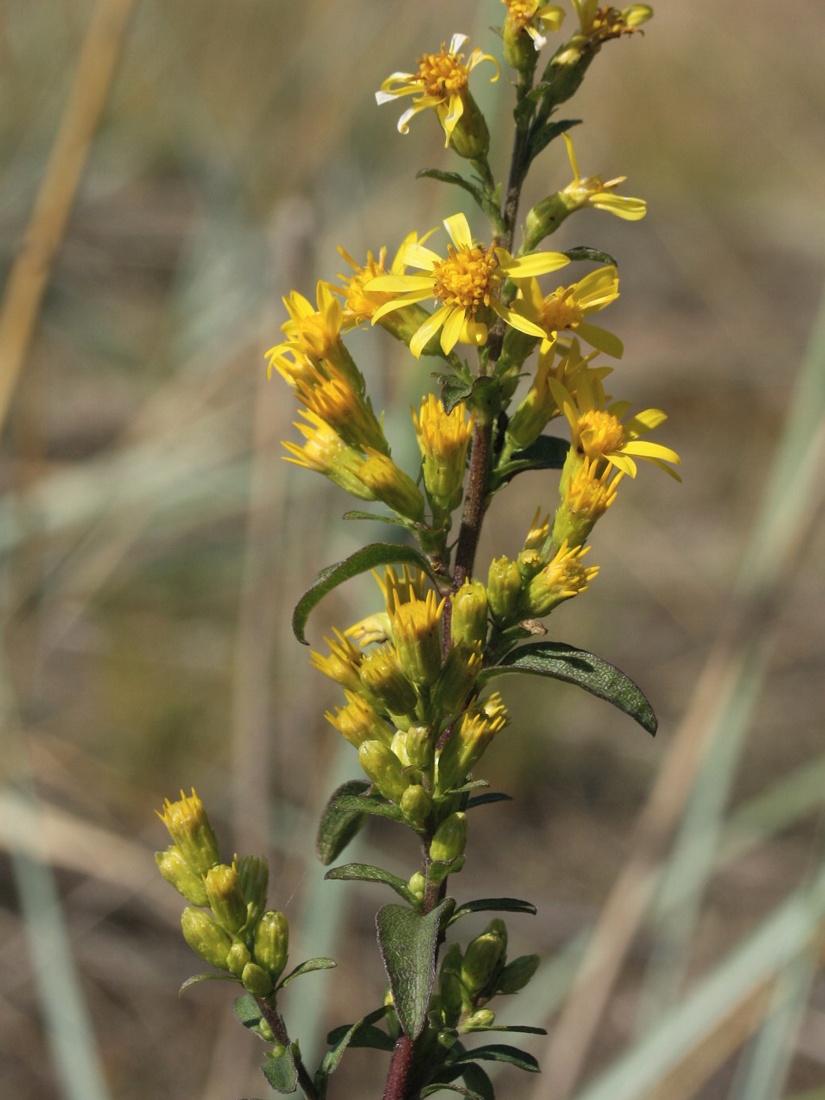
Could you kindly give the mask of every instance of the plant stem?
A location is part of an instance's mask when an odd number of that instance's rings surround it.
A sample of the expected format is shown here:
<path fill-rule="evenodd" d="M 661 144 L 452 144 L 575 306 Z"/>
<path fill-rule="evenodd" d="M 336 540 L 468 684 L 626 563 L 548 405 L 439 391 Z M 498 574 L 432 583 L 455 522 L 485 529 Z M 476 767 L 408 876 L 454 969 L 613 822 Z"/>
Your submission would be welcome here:
<path fill-rule="evenodd" d="M 263 997 L 255 997 L 256 1002 L 264 1018 L 270 1027 L 277 1042 L 286 1047 L 290 1046 L 290 1039 L 284 1021 L 273 1004 Z M 313 1081 L 301 1058 L 300 1054 L 293 1052 L 299 1084 L 307 1100 L 318 1100 L 318 1095 Z"/>
<path fill-rule="evenodd" d="M 414 1059 L 414 1041 L 407 1036 L 402 1034 L 397 1041 L 393 1053 L 382 1100 L 406 1100 L 408 1093 L 409 1081 Z"/>
<path fill-rule="evenodd" d="M 466 489 L 464 510 L 459 534 L 453 578 L 453 590 L 457 590 L 465 581 L 471 578 L 483 519 L 486 509 L 491 463 L 493 421 L 485 416 L 477 419 L 473 432 L 471 456 Z"/>

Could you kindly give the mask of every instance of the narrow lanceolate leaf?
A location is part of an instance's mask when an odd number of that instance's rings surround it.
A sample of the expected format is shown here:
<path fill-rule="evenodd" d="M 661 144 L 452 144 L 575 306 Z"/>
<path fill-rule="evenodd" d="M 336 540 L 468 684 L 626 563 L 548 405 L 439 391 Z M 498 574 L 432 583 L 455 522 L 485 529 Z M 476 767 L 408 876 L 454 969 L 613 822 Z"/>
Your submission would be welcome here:
<path fill-rule="evenodd" d="M 548 123 L 537 129 L 530 141 L 530 153 L 531 159 L 536 157 L 549 143 L 566 131 L 578 124 L 582 120 L 566 119 Z M 538 99 L 542 90 L 541 85 L 534 90 L 534 95 Z"/>
<path fill-rule="evenodd" d="M 558 642 L 545 641 L 522 646 L 506 655 L 499 664 L 482 672 L 479 680 L 486 682 L 493 677 L 507 673 L 520 672 L 542 676 L 575 684 L 594 695 L 609 702 L 633 718 L 649 733 L 655 734 L 658 723 L 650 703 L 641 690 L 631 679 L 610 663 L 586 651 Z"/>
<path fill-rule="evenodd" d="M 292 621 L 293 632 L 300 642 L 308 644 L 305 635 L 305 628 L 310 613 L 327 594 L 349 579 L 382 565 L 391 564 L 408 564 L 418 567 L 437 580 L 426 557 L 413 547 L 389 543 L 374 543 L 360 549 L 345 559 L 323 569 L 314 582 L 301 598 L 294 610 Z"/>
<path fill-rule="evenodd" d="M 179 996 L 182 996 L 188 989 L 197 984 L 208 981 L 226 981 L 237 982 L 240 980 L 237 976 L 230 974 L 214 971 L 197 974 L 187 979 L 181 986 L 179 990 Z"/>
<path fill-rule="evenodd" d="M 418 903 L 416 897 L 408 887 L 405 880 L 377 866 L 359 863 L 351 863 L 328 871 L 324 878 L 332 880 L 363 881 L 380 883 L 388 886 L 398 894 L 409 904 L 414 906 Z"/>
<path fill-rule="evenodd" d="M 479 1060 L 500 1062 L 512 1065 L 529 1072 L 540 1072 L 537 1060 L 528 1053 L 506 1044 L 488 1044 L 488 1045 L 466 1051 L 456 1059 L 456 1063 Z"/>
<path fill-rule="evenodd" d="M 353 1024 L 337 1028 L 330 1032 L 327 1038 L 330 1048 L 324 1056 L 315 1077 L 316 1089 L 320 1098 L 326 1096 L 328 1079 L 338 1066 L 347 1047 L 364 1047 L 391 1052 L 395 1044 L 389 1035 L 374 1026 L 375 1022 L 384 1017 L 390 1010 L 389 1006 L 383 1006 Z"/>
<path fill-rule="evenodd" d="M 435 978 L 434 967 L 437 942 L 443 921 L 448 919 L 454 905 L 453 900 L 448 898 L 428 914 L 422 915 L 405 906 L 393 904 L 382 907 L 376 917 L 379 946 L 392 993 L 394 1006 L 404 1032 L 411 1039 L 416 1039 L 425 1026 L 429 1004 Z"/>
<path fill-rule="evenodd" d="M 326 867 L 335 860 L 362 828 L 367 819 L 367 814 L 362 811 L 344 808 L 340 804 L 341 797 L 360 795 L 369 788 L 369 783 L 361 780 L 353 780 L 343 784 L 332 794 L 322 814 L 316 841 L 316 852 L 321 863 Z"/>
<path fill-rule="evenodd" d="M 338 804 L 342 810 L 381 816 L 400 822 L 405 821 L 403 813 L 399 807 L 393 804 L 377 798 L 347 794 L 340 797 Z"/>
<path fill-rule="evenodd" d="M 537 911 L 536 906 L 529 902 L 520 899 L 505 897 L 478 899 L 463 903 L 457 907 L 450 918 L 449 923 L 451 924 L 463 917 L 473 913 L 488 911 L 518 912 L 536 916 Z"/>
<path fill-rule="evenodd" d="M 578 246 L 565 251 L 564 254 L 572 261 L 590 261 L 614 266 L 618 268 L 618 261 L 610 253 L 587 246 Z"/>
<path fill-rule="evenodd" d="M 505 484 L 522 471 L 545 469 L 562 469 L 569 453 L 570 442 L 561 438 L 547 435 L 538 437 L 529 447 L 513 454 L 509 460 L 498 467 L 494 474 L 494 487 Z"/>
<path fill-rule="evenodd" d="M 327 957 L 315 957 L 301 963 L 297 966 L 284 978 L 280 982 L 278 988 L 282 988 L 295 979 L 303 975 L 323 970 L 335 968 L 337 965 L 334 960 Z"/>

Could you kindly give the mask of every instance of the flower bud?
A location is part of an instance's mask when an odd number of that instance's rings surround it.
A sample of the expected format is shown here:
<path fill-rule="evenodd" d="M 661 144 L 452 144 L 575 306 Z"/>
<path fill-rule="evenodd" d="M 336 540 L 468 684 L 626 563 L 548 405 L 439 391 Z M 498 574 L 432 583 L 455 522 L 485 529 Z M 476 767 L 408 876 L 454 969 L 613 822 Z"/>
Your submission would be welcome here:
<path fill-rule="evenodd" d="M 527 587 L 524 603 L 525 617 L 541 618 L 546 615 L 562 602 L 586 591 L 590 583 L 598 573 L 598 567 L 585 567 L 580 560 L 589 551 L 590 547 L 577 547 L 569 548 L 563 543 L 552 561 L 548 564 L 532 579 Z"/>
<path fill-rule="evenodd" d="M 234 974 L 240 976 L 244 968 L 251 960 L 251 955 L 249 950 L 243 942 L 236 940 L 232 945 L 228 954 L 227 961 L 227 968 Z"/>
<path fill-rule="evenodd" d="M 431 769 L 434 749 L 432 732 L 428 726 L 414 725 L 406 730 L 400 730 L 394 735 L 391 745 L 391 749 L 405 768 Z"/>
<path fill-rule="evenodd" d="M 424 511 L 424 499 L 415 482 L 386 455 L 372 448 L 367 448 L 367 459 L 354 471 L 361 482 L 379 499 L 400 515 L 417 522 L 423 519 Z"/>
<path fill-rule="evenodd" d="M 415 872 L 410 878 L 408 884 L 408 888 L 411 892 L 419 901 L 423 901 L 426 889 L 426 880 L 421 872 Z"/>
<path fill-rule="evenodd" d="M 470 1015 L 465 1021 L 462 1027 L 462 1033 L 466 1033 L 475 1030 L 485 1030 L 491 1028 L 495 1022 L 495 1014 L 492 1010 L 484 1008 L 478 1010 Z"/>
<path fill-rule="evenodd" d="M 535 954 L 518 957 L 504 967 L 498 980 L 496 992 L 503 994 L 515 994 L 527 985 L 535 973 L 540 963 L 540 957 Z"/>
<path fill-rule="evenodd" d="M 452 731 L 437 760 L 437 791 L 442 794 L 459 786 L 464 782 L 492 739 L 508 724 L 509 716 L 499 693 L 494 692 L 482 702 L 473 704 L 463 715 Z"/>
<path fill-rule="evenodd" d="M 205 907 L 208 903 L 205 889 L 202 877 L 194 873 L 184 860 L 179 850 L 174 844 L 164 851 L 155 853 L 155 861 L 164 879 L 172 885 L 190 904 L 200 907 Z"/>
<path fill-rule="evenodd" d="M 253 962 L 249 962 L 244 967 L 241 974 L 241 981 L 246 990 L 256 996 L 266 996 L 272 991 L 273 981 L 267 971 Z"/>
<path fill-rule="evenodd" d="M 458 811 L 453 813 L 440 824 L 430 845 L 430 857 L 432 861 L 428 877 L 434 882 L 441 882 L 448 874 L 458 872 L 463 865 L 467 836 L 467 828 L 466 813 Z"/>
<path fill-rule="evenodd" d="M 389 714 L 401 716 L 414 714 L 417 703 L 417 695 L 414 688 L 404 674 L 396 650 L 391 645 L 375 649 L 365 657 L 360 669 L 361 684 L 384 706 Z"/>
<path fill-rule="evenodd" d="M 205 878 L 205 887 L 209 905 L 218 924 L 231 934 L 238 933 L 247 921 L 247 909 L 237 869 L 233 866 L 221 864 L 209 870 Z"/>
<path fill-rule="evenodd" d="M 486 642 L 488 625 L 487 621 L 488 601 L 486 589 L 480 581 L 466 581 L 452 597 L 451 628 L 451 639 L 454 644 L 459 642 L 483 648 Z"/>
<path fill-rule="evenodd" d="M 487 592 L 490 610 L 495 620 L 501 625 L 506 625 L 518 618 L 518 609 L 522 587 L 521 577 L 517 563 L 505 557 L 492 560 L 489 568 Z"/>
<path fill-rule="evenodd" d="M 359 761 L 364 771 L 383 796 L 391 801 L 399 802 L 409 783 L 403 772 L 402 765 L 391 749 L 381 742 L 374 740 L 367 740 L 358 749 Z"/>
<path fill-rule="evenodd" d="M 507 940 L 506 924 L 499 919 L 493 919 L 483 933 L 471 941 L 465 953 L 461 970 L 462 981 L 473 1001 L 480 997 L 491 997 L 495 991 L 497 978 L 502 968 L 506 954 Z"/>
<path fill-rule="evenodd" d="M 441 965 L 439 977 L 439 990 L 441 998 L 444 1022 L 450 1027 L 456 1027 L 465 1005 L 465 993 L 460 977 L 462 962 L 462 953 L 459 944 L 452 944 L 445 954 Z"/>
<path fill-rule="evenodd" d="M 423 600 L 415 598 L 402 603 L 396 598 L 390 614 L 393 638 L 401 665 L 407 678 L 415 685 L 425 687 L 432 685 L 438 676 L 441 666 L 441 646 L 440 623 L 445 601 L 436 602 L 436 594 L 430 589 Z"/>
<path fill-rule="evenodd" d="M 289 928 L 286 916 L 280 911 L 268 910 L 259 921 L 254 934 L 254 960 L 267 971 L 274 980 L 278 979 L 286 964 L 288 956 Z"/>
<path fill-rule="evenodd" d="M 452 646 L 448 653 L 438 679 L 433 687 L 432 704 L 435 712 L 445 717 L 456 714 L 462 709 L 482 669 L 482 655 L 478 648 L 464 643 L 457 643 Z"/>
<path fill-rule="evenodd" d="M 420 784 L 412 784 L 404 792 L 400 801 L 400 806 L 408 822 L 416 829 L 422 829 L 425 824 L 431 810 L 432 805 L 430 797 Z"/>
<path fill-rule="evenodd" d="M 238 859 L 236 856 L 235 865 L 238 872 L 242 893 L 247 906 L 247 924 L 251 927 L 259 919 L 265 908 L 267 899 L 269 870 L 266 859 L 262 857 L 245 856 Z"/>
<path fill-rule="evenodd" d="M 338 708 L 334 714 L 327 711 L 324 716 L 345 738 L 352 745 L 357 748 L 367 740 L 380 740 L 388 745 L 393 737 L 392 727 L 379 716 L 367 700 L 362 696 L 345 690 L 347 705 L 343 708 Z"/>
<path fill-rule="evenodd" d="M 202 910 L 187 906 L 182 913 L 181 922 L 183 936 L 190 948 L 202 959 L 217 969 L 225 970 L 229 969 L 227 960 L 232 944 L 230 937 L 214 920 L 211 916 Z"/>
<path fill-rule="evenodd" d="M 195 792 L 193 787 L 191 796 L 185 796 L 181 790 L 181 799 L 173 803 L 166 799 L 162 811 L 158 814 L 168 830 L 173 841 L 185 862 L 196 875 L 204 875 L 209 869 L 221 860 L 216 836 L 209 822 L 202 802 Z"/>

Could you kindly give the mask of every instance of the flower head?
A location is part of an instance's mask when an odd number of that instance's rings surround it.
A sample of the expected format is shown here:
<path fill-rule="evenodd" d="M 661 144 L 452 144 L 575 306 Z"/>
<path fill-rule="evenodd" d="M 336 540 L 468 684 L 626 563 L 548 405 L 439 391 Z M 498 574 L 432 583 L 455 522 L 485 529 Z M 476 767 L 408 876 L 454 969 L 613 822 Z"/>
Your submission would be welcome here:
<path fill-rule="evenodd" d="M 533 279 L 520 285 L 520 295 L 512 305 L 513 311 L 537 324 L 545 332 L 540 351 L 545 354 L 553 346 L 560 331 L 574 333 L 601 351 L 614 357 L 621 357 L 623 350 L 622 342 L 614 335 L 601 327 L 590 324 L 586 319 L 590 314 L 598 311 L 615 301 L 619 294 L 616 267 L 609 265 L 591 272 L 582 279 L 566 287 L 559 287 L 548 295 L 543 295 L 537 281 Z"/>
<path fill-rule="evenodd" d="M 443 404 L 433 393 L 422 399 L 420 416 L 413 411 L 414 426 L 423 462 L 423 479 L 429 497 L 440 514 L 449 515 L 458 505 L 461 499 L 467 452 L 473 424 L 473 416 L 468 417 L 465 402 L 459 402 L 448 414 Z"/>
<path fill-rule="evenodd" d="M 547 40 L 543 32 L 559 30 L 565 15 L 564 9 L 557 5 L 545 3 L 541 0 L 501 0 L 507 7 L 504 26 L 505 41 L 508 34 L 524 33 L 529 36 L 536 52 L 543 48 Z"/>
<path fill-rule="evenodd" d="M 635 3 L 621 10 L 607 5 L 599 6 L 599 0 L 571 0 L 580 20 L 581 33 L 590 39 L 600 42 L 634 32 L 639 26 L 650 19 L 654 13 L 648 4 Z"/>
<path fill-rule="evenodd" d="M 525 610 L 527 616 L 540 618 L 548 614 L 560 603 L 586 591 L 590 583 L 598 573 L 598 567 L 585 567 L 581 560 L 589 551 L 589 547 L 570 547 L 564 542 L 552 560 L 534 576 L 527 586 L 524 596 Z"/>
<path fill-rule="evenodd" d="M 316 366 L 326 359 L 347 374 L 355 367 L 340 338 L 343 315 L 342 305 L 324 282 L 318 282 L 317 287 L 317 308 L 296 290 L 283 300 L 290 318 L 281 326 L 287 339 L 267 350 L 268 374 L 274 366 L 291 385 L 295 386 L 306 374 L 310 367 Z"/>
<path fill-rule="evenodd" d="M 565 132 L 562 136 L 565 142 L 569 161 L 573 172 L 573 180 L 561 193 L 566 203 L 576 209 L 584 206 L 588 206 L 606 211 L 625 220 L 635 221 L 644 217 L 646 213 L 646 203 L 644 199 L 618 195 L 613 192 L 627 177 L 619 176 L 604 183 L 599 175 L 581 178 L 572 140 Z"/>
<path fill-rule="evenodd" d="M 368 252 L 366 263 L 362 266 L 346 251 L 339 246 L 338 252 L 354 271 L 351 275 L 338 274 L 342 286 L 338 287 L 328 284 L 330 291 L 343 299 L 343 313 L 342 328 L 346 330 L 371 320 L 376 309 L 390 299 L 390 295 L 385 292 L 367 290 L 365 284 L 370 280 L 385 274 L 399 275 L 404 273 L 405 267 L 402 256 L 404 250 L 408 244 L 425 242 L 430 232 L 419 240 L 417 231 L 412 231 L 406 237 L 387 268 L 387 248 L 382 246 L 376 259 L 372 252 Z"/>
<path fill-rule="evenodd" d="M 448 355 L 459 342 L 481 347 L 487 339 L 489 323 L 496 314 L 513 327 L 530 335 L 542 337 L 547 334 L 537 323 L 514 311 L 501 300 L 500 293 L 505 279 L 525 279 L 561 268 L 570 261 L 559 252 L 536 253 L 517 258 L 502 248 L 491 246 L 485 249 L 473 243 L 468 222 L 464 214 L 458 213 L 444 220 L 451 241 L 446 259 L 420 244 L 412 244 L 402 250 L 404 263 L 426 273 L 380 276 L 366 283 L 367 290 L 387 291 L 397 295 L 374 312 L 373 324 L 389 313 L 415 302 L 433 299 L 440 304 L 413 336 L 409 345 L 413 356 L 420 357 L 424 347 L 436 333 L 441 332 L 441 349 Z"/>
<path fill-rule="evenodd" d="M 597 462 L 593 472 L 601 473 L 605 463 L 616 468 L 621 473 L 635 478 L 637 469 L 635 459 L 647 461 L 661 468 L 676 480 L 680 480 L 678 474 L 667 464 L 680 464 L 679 454 L 667 447 L 640 438 L 664 421 L 667 415 L 661 410 L 650 408 L 623 422 L 629 406 L 625 401 L 614 402 L 606 407 L 606 398 L 600 381 L 591 375 L 582 375 L 578 381 L 578 389 L 575 399 L 555 378 L 548 381 L 570 425 L 572 447 L 581 455 Z"/>
<path fill-rule="evenodd" d="M 445 147 L 449 142 L 469 102 L 468 82 L 471 71 L 484 60 L 492 61 L 496 71 L 493 81 L 499 78 L 499 66 L 495 59 L 478 48 L 474 48 L 465 65 L 463 54 L 459 52 L 467 37 L 461 34 L 454 34 L 448 49 L 443 43 L 438 54 L 424 54 L 419 60 L 419 68 L 415 73 L 395 72 L 385 79 L 376 95 L 376 100 L 379 105 L 407 95 L 414 95 L 413 105 L 400 116 L 397 129 L 403 134 L 408 132 L 410 119 L 416 114 L 429 108 L 435 109 L 446 136 Z"/>

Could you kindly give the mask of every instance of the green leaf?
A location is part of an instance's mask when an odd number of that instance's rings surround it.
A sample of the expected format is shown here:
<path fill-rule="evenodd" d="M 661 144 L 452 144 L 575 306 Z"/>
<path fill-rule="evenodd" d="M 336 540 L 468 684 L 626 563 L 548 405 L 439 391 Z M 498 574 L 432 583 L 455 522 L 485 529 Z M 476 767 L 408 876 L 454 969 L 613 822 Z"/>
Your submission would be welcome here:
<path fill-rule="evenodd" d="M 444 1090 L 456 1092 L 468 1098 L 468 1100 L 484 1100 L 482 1095 L 470 1089 L 453 1083 L 441 1082 L 435 1082 L 422 1089 L 419 1095 L 423 1097 L 429 1096 Z"/>
<path fill-rule="evenodd" d="M 434 581 L 438 581 L 426 557 L 413 547 L 391 543 L 374 543 L 360 549 L 345 559 L 323 569 L 310 587 L 301 598 L 294 610 L 292 620 L 293 632 L 300 642 L 308 644 L 305 635 L 305 628 L 310 613 L 325 596 L 345 581 L 379 566 L 389 564 L 407 564 L 416 566 L 428 574 Z"/>
<path fill-rule="evenodd" d="M 460 377 L 452 376 L 442 376 L 443 382 L 441 397 L 445 412 L 449 413 L 461 402 L 469 398 L 473 390 L 473 382 Z"/>
<path fill-rule="evenodd" d="M 474 1030 L 482 1031 L 505 1032 L 538 1035 L 547 1035 L 548 1033 L 544 1028 L 526 1025 L 494 1025 L 487 1028 Z"/>
<path fill-rule="evenodd" d="M 340 867 L 334 868 L 326 873 L 325 878 L 329 880 L 337 880 L 377 882 L 388 886 L 401 896 L 409 905 L 416 906 L 419 901 L 408 887 L 406 881 L 395 875 L 377 866 L 359 863 L 352 863 Z"/>
<path fill-rule="evenodd" d="M 549 122 L 538 128 L 531 138 L 530 143 L 530 160 L 534 159 L 549 143 L 566 131 L 579 124 L 582 120 L 567 119 L 554 122 Z M 540 97 L 542 87 L 540 84 L 534 91 Z"/>
<path fill-rule="evenodd" d="M 367 820 L 367 813 L 341 807 L 340 799 L 345 796 L 359 795 L 370 787 L 368 782 L 360 780 L 352 780 L 343 784 L 332 794 L 322 814 L 316 841 L 316 852 L 321 863 L 326 866 L 335 860 L 361 829 Z"/>
<path fill-rule="evenodd" d="M 342 810 L 387 817 L 393 821 L 404 822 L 404 815 L 399 807 L 391 803 L 367 796 L 343 795 L 339 800 L 339 805 Z"/>
<path fill-rule="evenodd" d="M 510 801 L 513 797 L 501 792 L 489 792 L 470 797 L 467 804 L 467 808 L 471 809 L 476 807 L 501 801 Z"/>
<path fill-rule="evenodd" d="M 528 448 L 514 453 L 508 461 L 500 465 L 494 472 L 494 488 L 509 481 L 519 473 L 528 470 L 551 469 L 562 469 L 570 450 L 570 442 L 562 438 L 545 435 L 538 437 Z"/>
<path fill-rule="evenodd" d="M 234 1013 L 237 1019 L 246 1027 L 254 1029 L 260 1022 L 262 1018 L 262 1014 L 254 998 L 251 994 L 245 993 L 235 998 L 234 1005 Z"/>
<path fill-rule="evenodd" d="M 221 981 L 238 982 L 241 980 L 236 976 L 231 974 L 214 971 L 201 973 L 188 978 L 180 987 L 178 996 L 182 996 L 188 989 L 197 984 L 208 981 Z"/>
<path fill-rule="evenodd" d="M 457 1064 L 467 1061 L 476 1060 L 501 1062 L 512 1065 L 529 1072 L 541 1072 L 536 1059 L 528 1053 L 506 1044 L 488 1044 L 465 1052 L 455 1060 Z"/>
<path fill-rule="evenodd" d="M 268 1053 L 262 1067 L 262 1071 L 271 1087 L 280 1093 L 291 1093 L 296 1091 L 298 1083 L 298 1078 L 293 1045 Z"/>
<path fill-rule="evenodd" d="M 491 911 L 518 912 L 536 916 L 537 910 L 535 906 L 528 901 L 507 897 L 479 899 L 463 903 L 456 908 L 449 921 L 450 924 L 469 914 L 478 912 Z"/>
<path fill-rule="evenodd" d="M 454 899 L 448 898 L 428 914 L 422 916 L 408 907 L 396 904 L 386 905 L 376 914 L 376 921 L 379 947 L 390 984 L 395 1009 L 404 1032 L 410 1039 L 416 1039 L 424 1028 L 435 977 L 434 966 L 437 945 L 443 921 L 448 920 L 454 906 Z"/>
<path fill-rule="evenodd" d="M 386 1016 L 391 1006 L 382 1006 L 351 1025 L 346 1025 L 336 1028 L 328 1034 L 327 1040 L 331 1045 L 321 1062 L 315 1077 L 315 1084 L 321 1099 L 326 1095 L 328 1078 L 338 1066 L 348 1046 L 392 1051 L 394 1043 L 388 1034 L 373 1026 L 376 1021 Z"/>
<path fill-rule="evenodd" d="M 301 963 L 297 966 L 284 978 L 278 983 L 278 988 L 282 988 L 295 979 L 309 973 L 335 968 L 337 965 L 335 961 L 327 957 L 315 957 Z"/>
<path fill-rule="evenodd" d="M 471 1062 L 462 1067 L 462 1078 L 469 1089 L 484 1100 L 495 1100 L 495 1091 L 491 1080 L 482 1067 Z"/>
<path fill-rule="evenodd" d="M 618 267 L 618 261 L 609 253 L 586 246 L 579 246 L 565 251 L 563 254 L 567 256 L 572 261 L 591 261 L 603 264 L 609 264 Z"/>
<path fill-rule="evenodd" d="M 343 514 L 343 519 L 348 520 L 367 520 L 385 523 L 401 527 L 408 530 L 415 526 L 408 521 L 391 514 L 384 514 L 355 510 L 349 510 Z"/>
<path fill-rule="evenodd" d="M 419 170 L 416 174 L 416 178 L 429 178 L 460 187 L 471 194 L 477 204 L 483 208 L 484 202 L 483 192 L 474 184 L 458 173 L 431 168 Z"/>
<path fill-rule="evenodd" d="M 633 718 L 648 732 L 655 735 L 658 723 L 650 703 L 637 685 L 616 667 L 589 652 L 558 642 L 545 641 L 522 646 L 505 656 L 499 664 L 482 672 L 479 679 L 483 684 L 496 676 L 513 672 L 523 672 L 575 684 L 594 695 L 609 702 Z"/>

